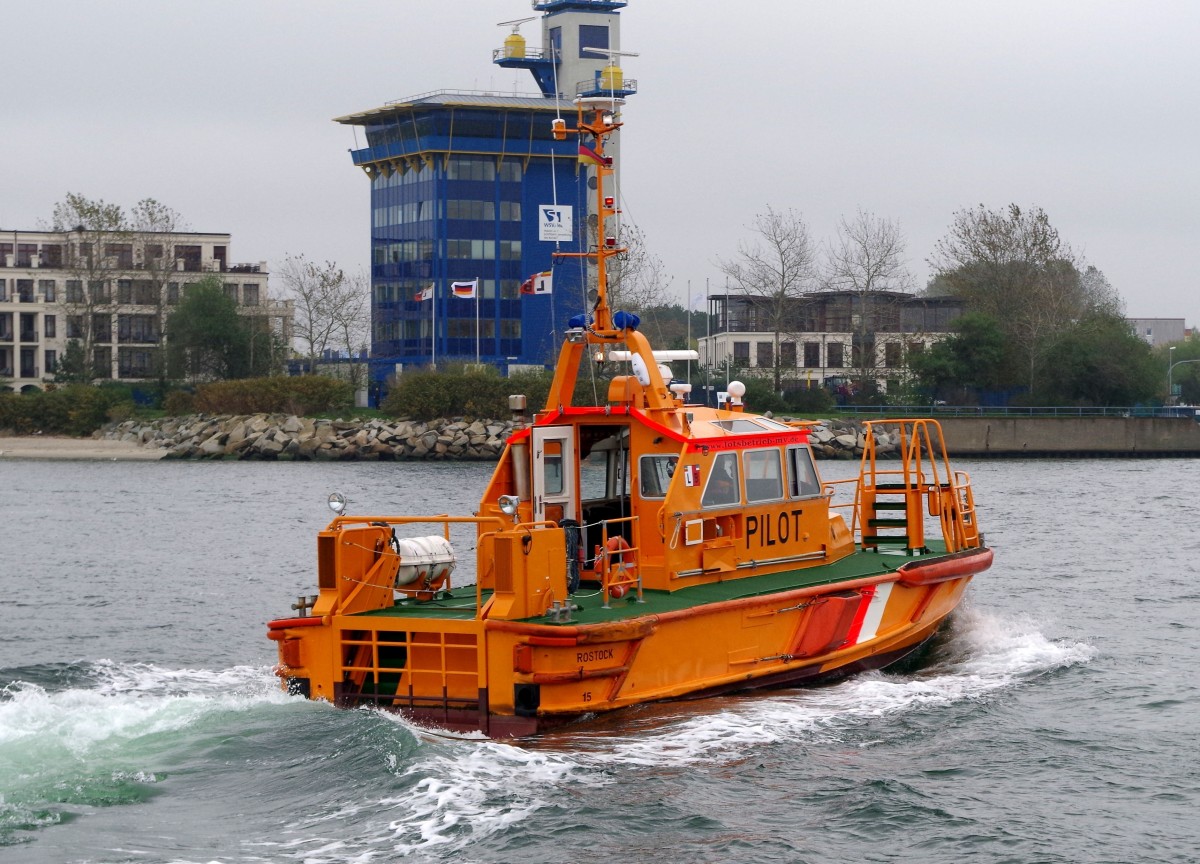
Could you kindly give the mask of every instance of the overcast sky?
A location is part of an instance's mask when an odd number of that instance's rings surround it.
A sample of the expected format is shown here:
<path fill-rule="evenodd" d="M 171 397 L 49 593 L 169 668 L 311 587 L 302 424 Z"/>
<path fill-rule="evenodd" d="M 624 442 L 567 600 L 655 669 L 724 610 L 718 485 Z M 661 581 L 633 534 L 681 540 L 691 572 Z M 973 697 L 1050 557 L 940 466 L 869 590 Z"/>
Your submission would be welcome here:
<path fill-rule="evenodd" d="M 1193 256 L 1200 245 L 1200 1 L 1043 0 L 878 2 L 778 0 L 631 0 L 621 15 L 625 71 L 640 87 L 624 109 L 622 199 L 682 297 L 722 285 L 715 259 L 732 257 L 756 215 L 768 206 L 802 212 L 815 239 L 831 239 L 839 218 L 860 208 L 900 222 L 917 286 L 930 276 L 926 260 L 960 208 L 1041 205 L 1068 242 L 1110 278 L 1133 317 L 1182 317 L 1200 324 L 1200 281 Z M 364 269 L 369 261 L 369 192 L 366 176 L 349 161 L 355 133 L 330 118 L 434 89 L 536 92 L 529 73 L 499 69 L 490 59 L 509 31 L 496 23 L 533 14 L 528 0 L 110 0 L 7 3 L 0 65 L 7 95 L 0 113 L 0 229 L 35 229 L 50 219 L 54 204 L 70 191 L 128 206 L 150 196 L 176 209 L 192 230 L 233 233 L 232 260 L 278 264 L 287 253 Z M 539 22 L 523 27 L 531 47 L 540 47 Z"/>

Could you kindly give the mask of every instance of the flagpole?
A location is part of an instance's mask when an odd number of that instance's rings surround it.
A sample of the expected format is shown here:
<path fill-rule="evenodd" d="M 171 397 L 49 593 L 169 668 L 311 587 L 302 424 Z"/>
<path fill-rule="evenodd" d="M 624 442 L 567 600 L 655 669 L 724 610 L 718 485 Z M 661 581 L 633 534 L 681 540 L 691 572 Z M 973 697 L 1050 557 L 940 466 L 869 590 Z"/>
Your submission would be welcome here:
<path fill-rule="evenodd" d="M 436 314 L 437 310 L 436 281 L 435 279 L 432 286 L 432 303 L 433 307 L 432 316 L 432 328 L 431 339 L 432 347 L 432 355 L 431 368 L 436 371 L 436 349 L 437 331 Z"/>
<path fill-rule="evenodd" d="M 476 343 L 477 351 L 476 366 L 480 365 L 481 360 L 480 351 L 480 303 L 481 287 L 477 277 L 475 290 L 476 308 Z"/>

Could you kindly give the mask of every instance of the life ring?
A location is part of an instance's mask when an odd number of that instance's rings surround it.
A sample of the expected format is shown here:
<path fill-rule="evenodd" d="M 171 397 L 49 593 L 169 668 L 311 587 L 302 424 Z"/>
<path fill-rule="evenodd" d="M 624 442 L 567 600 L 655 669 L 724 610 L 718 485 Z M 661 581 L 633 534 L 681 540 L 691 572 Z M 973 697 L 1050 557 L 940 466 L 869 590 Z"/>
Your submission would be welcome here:
<path fill-rule="evenodd" d="M 610 563 L 615 562 L 617 569 L 621 572 L 628 565 L 624 564 L 624 556 L 631 548 L 624 538 L 618 535 L 609 538 L 606 543 L 606 556 Z M 626 593 L 627 589 L 625 585 L 616 585 L 609 588 L 609 595 L 614 598 L 620 598 Z"/>
<path fill-rule="evenodd" d="M 622 536 L 618 535 L 608 538 L 606 546 L 607 553 L 610 560 L 615 560 L 618 565 L 624 562 L 624 554 L 631 548 Z"/>

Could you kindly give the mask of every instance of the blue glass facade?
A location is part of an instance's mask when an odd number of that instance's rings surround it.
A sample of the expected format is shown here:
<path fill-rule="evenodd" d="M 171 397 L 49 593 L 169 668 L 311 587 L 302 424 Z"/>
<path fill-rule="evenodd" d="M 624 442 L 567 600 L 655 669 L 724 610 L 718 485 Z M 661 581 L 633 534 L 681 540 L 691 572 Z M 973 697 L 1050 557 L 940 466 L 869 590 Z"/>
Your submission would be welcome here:
<path fill-rule="evenodd" d="M 436 363 L 481 361 L 504 369 L 513 364 L 552 365 L 567 319 L 583 310 L 586 272 L 576 258 L 554 268 L 553 293 L 548 296 L 521 296 L 520 284 L 534 273 L 552 269 L 552 251 L 579 252 L 579 243 L 540 242 L 538 206 L 555 203 L 574 207 L 576 238 L 587 232 L 588 172 L 576 161 L 576 141 L 555 142 L 550 134 L 556 103 L 529 97 L 477 97 L 488 104 L 466 105 L 441 96 L 389 106 L 356 118 L 341 119 L 365 127 L 368 147 L 353 152 L 354 161 L 371 177 L 372 378 L 383 383 L 399 363 L 407 367 Z M 479 280 L 478 300 L 451 296 L 451 282 Z M 435 300 L 418 300 L 421 291 L 433 285 Z"/>

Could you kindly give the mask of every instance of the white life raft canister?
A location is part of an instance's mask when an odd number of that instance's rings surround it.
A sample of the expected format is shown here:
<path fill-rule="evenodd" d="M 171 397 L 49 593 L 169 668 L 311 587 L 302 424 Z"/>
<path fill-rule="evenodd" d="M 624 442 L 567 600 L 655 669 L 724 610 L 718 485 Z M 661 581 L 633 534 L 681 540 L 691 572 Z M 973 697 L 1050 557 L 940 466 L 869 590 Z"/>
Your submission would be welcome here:
<path fill-rule="evenodd" d="M 427 585 L 442 581 L 448 577 L 453 570 L 457 560 L 450 542 L 443 536 L 431 535 L 409 538 L 396 538 L 395 549 L 401 558 L 395 579 L 396 587 L 405 586 L 417 581 L 423 582 Z"/>

